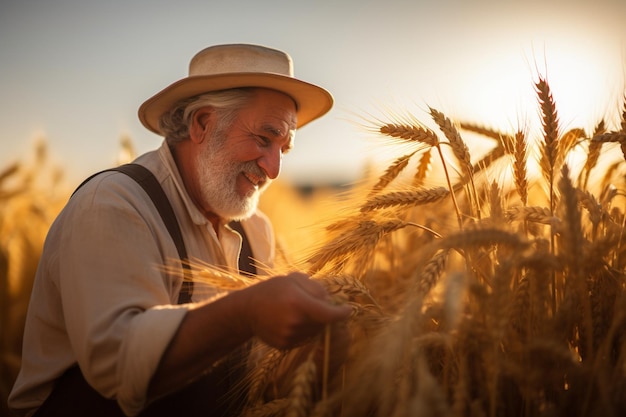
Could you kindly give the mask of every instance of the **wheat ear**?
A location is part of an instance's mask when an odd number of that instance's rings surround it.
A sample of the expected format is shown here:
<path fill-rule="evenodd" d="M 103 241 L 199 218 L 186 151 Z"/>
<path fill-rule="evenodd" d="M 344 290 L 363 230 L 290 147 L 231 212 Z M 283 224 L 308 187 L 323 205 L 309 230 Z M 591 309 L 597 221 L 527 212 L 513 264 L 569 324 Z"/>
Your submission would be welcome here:
<path fill-rule="evenodd" d="M 587 136 L 584 130 L 579 128 L 575 128 L 568 131 L 561 136 L 557 143 L 555 155 L 554 166 L 554 170 L 560 170 L 568 154 L 579 142 L 579 141 Z"/>
<path fill-rule="evenodd" d="M 250 385 L 248 391 L 247 401 L 249 405 L 255 406 L 259 405 L 263 400 L 263 396 L 270 382 L 274 376 L 279 366 L 283 361 L 286 355 L 287 351 L 282 351 L 277 349 L 271 348 L 262 358 L 252 371 L 247 375 L 246 380 Z"/>
<path fill-rule="evenodd" d="M 439 140 L 435 132 L 427 128 L 416 123 L 409 124 L 403 123 L 387 123 L 379 126 L 378 130 L 381 134 L 395 138 L 403 139 L 403 140 L 423 143 L 430 146 L 436 146 L 439 144 Z"/>
<path fill-rule="evenodd" d="M 569 178 L 569 169 L 567 164 L 563 164 L 562 173 L 559 183 L 559 187 L 562 197 L 562 209 L 564 213 L 561 218 L 566 226 L 562 228 L 561 233 L 563 238 L 561 245 L 563 249 L 562 255 L 565 260 L 569 270 L 567 278 L 579 293 L 579 300 L 582 304 L 583 308 L 583 324 L 585 332 L 585 340 L 583 341 L 588 352 L 592 352 L 593 348 L 593 327 L 590 301 L 588 295 L 589 291 L 585 273 L 584 272 L 585 266 L 583 260 L 583 243 L 584 239 L 582 231 L 580 210 L 578 208 L 578 201 L 577 194 Z"/>
<path fill-rule="evenodd" d="M 380 311 L 382 311 L 381 307 L 372 295 L 370 291 L 362 281 L 352 276 L 343 274 L 345 275 L 329 275 L 322 278 L 318 278 L 326 288 L 330 296 L 333 296 L 339 294 L 344 294 L 350 297 L 364 297 L 372 302 L 375 307 Z"/>
<path fill-rule="evenodd" d="M 313 349 L 305 361 L 300 364 L 296 371 L 288 397 L 289 404 L 286 413 L 286 417 L 306 417 L 309 415 L 313 405 L 313 389 L 315 384 L 317 371 L 313 353 L 316 351 Z"/>
<path fill-rule="evenodd" d="M 449 251 L 447 250 L 442 250 L 434 255 L 426 264 L 421 272 L 418 276 L 416 284 L 418 294 L 421 296 L 426 296 L 437 283 L 446 266 L 446 263 Z"/>
<path fill-rule="evenodd" d="M 422 155 L 419 160 L 416 172 L 413 178 L 412 186 L 416 188 L 422 187 L 431 168 L 432 152 L 431 153 L 432 148 L 428 148 Z"/>
<path fill-rule="evenodd" d="M 418 151 L 415 151 L 403 156 L 398 158 L 386 169 L 385 173 L 381 176 L 376 184 L 372 188 L 369 195 L 372 196 L 378 193 L 382 190 L 396 178 L 405 169 L 409 162 L 411 157 Z"/>
<path fill-rule="evenodd" d="M 405 227 L 409 224 L 401 220 L 391 220 L 380 222 L 366 219 L 358 222 L 354 228 L 344 232 L 323 247 L 315 254 L 308 259 L 311 263 L 310 269 L 310 273 L 315 273 L 321 270 L 325 265 L 334 260 L 339 266 L 339 270 L 343 269 L 343 265 L 350 255 L 353 257 L 368 256 L 374 249 L 380 238 L 386 234 L 398 229 Z M 367 263 L 363 262 L 359 266 L 360 269 L 364 269 Z"/>
<path fill-rule="evenodd" d="M 585 188 L 587 187 L 590 174 L 591 170 L 596 166 L 601 152 L 602 142 L 600 141 L 589 140 L 588 144 L 588 148 L 587 157 L 585 164 L 582 171 L 581 170 L 582 187 Z M 593 137 L 599 136 L 606 132 L 605 120 L 601 120 L 596 126 L 593 133 Z"/>
<path fill-rule="evenodd" d="M 528 190 L 527 167 L 527 149 L 526 136 L 523 131 L 519 131 L 515 134 L 514 141 L 514 150 L 513 154 L 514 158 L 513 169 L 515 184 L 523 206 L 526 206 L 528 201 Z"/>
<path fill-rule="evenodd" d="M 461 128 L 484 136 L 494 140 L 497 142 L 497 146 L 494 148 L 480 160 L 475 163 L 473 168 L 475 173 L 488 167 L 495 161 L 506 154 L 514 154 L 515 150 L 515 137 L 508 134 L 485 127 L 469 123 L 460 123 Z"/>
<path fill-rule="evenodd" d="M 442 249 L 448 249 L 469 248 L 477 246 L 481 247 L 495 245 L 495 244 L 504 245 L 520 250 L 529 247 L 529 242 L 514 233 L 494 228 L 486 228 L 484 229 L 468 230 L 449 235 L 442 239 L 436 240 L 436 246 Z"/>
<path fill-rule="evenodd" d="M 506 216 L 509 221 L 528 221 L 548 225 L 552 225 L 558 222 L 558 218 L 552 214 L 549 208 L 534 206 L 528 206 L 526 207 L 511 207 L 506 210 Z"/>
<path fill-rule="evenodd" d="M 442 113 L 433 108 L 430 108 L 430 113 L 433 119 L 440 128 L 448 140 L 453 152 L 460 164 L 462 172 L 464 173 L 465 181 L 469 181 L 474 173 L 468 148 L 452 121 Z"/>
<path fill-rule="evenodd" d="M 609 132 L 594 136 L 591 141 L 606 143 L 609 142 L 616 142 L 620 144 L 623 155 L 626 161 L 626 131 L 620 131 L 618 132 Z"/>
<path fill-rule="evenodd" d="M 479 172 L 483 171 L 490 167 L 493 163 L 505 155 L 506 153 L 504 148 L 500 146 L 497 146 L 489 152 L 479 160 L 473 165 L 473 170 L 475 174 Z"/>
<path fill-rule="evenodd" d="M 542 115 L 543 137 L 544 141 L 541 150 L 540 164 L 544 177 L 548 183 L 549 189 L 550 209 L 553 211 L 555 207 L 554 192 L 555 163 L 557 151 L 557 142 L 559 135 L 559 127 L 558 116 L 556 108 L 550 88 L 546 80 L 540 77 L 536 85 L 536 89 L 541 110 Z"/>
<path fill-rule="evenodd" d="M 475 187 L 473 181 L 473 168 L 468 148 L 451 120 L 442 113 L 433 108 L 429 108 L 431 116 L 445 135 L 454 154 L 460 164 L 463 175 L 461 180 L 465 184 L 469 182 L 471 186 L 470 193 L 470 199 L 473 199 L 475 208 L 477 213 L 477 217 L 480 217 L 479 212 L 478 201 Z M 457 211 L 457 215 L 460 229 L 462 229 L 462 219 L 461 212 L 458 206 L 450 180 L 446 164 L 441 151 L 441 147 L 439 144 L 437 147 L 441 158 L 453 202 Z"/>
<path fill-rule="evenodd" d="M 592 240 L 595 240 L 598 234 L 598 228 L 601 221 L 603 213 L 602 206 L 597 200 L 594 195 L 590 192 L 586 190 L 577 189 L 577 196 L 578 200 L 583 207 L 588 211 L 589 215 L 589 219 L 592 225 Z"/>
<path fill-rule="evenodd" d="M 404 191 L 392 192 L 381 195 L 371 197 L 360 208 L 361 212 L 369 212 L 375 210 L 389 207 L 406 206 L 418 206 L 439 201 L 448 196 L 449 192 L 445 187 L 437 187 L 436 188 L 426 189 L 420 189 L 413 191 Z"/>
<path fill-rule="evenodd" d="M 459 124 L 462 129 L 479 134 L 486 137 L 494 140 L 497 142 L 502 143 L 502 138 L 507 135 L 488 127 L 483 126 L 472 123 L 462 122 Z"/>

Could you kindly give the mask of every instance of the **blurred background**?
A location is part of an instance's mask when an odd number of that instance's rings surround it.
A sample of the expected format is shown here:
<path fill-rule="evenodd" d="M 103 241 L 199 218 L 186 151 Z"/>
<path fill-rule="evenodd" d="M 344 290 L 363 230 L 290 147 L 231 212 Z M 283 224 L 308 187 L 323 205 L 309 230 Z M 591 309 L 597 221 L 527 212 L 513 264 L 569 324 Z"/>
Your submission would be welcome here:
<path fill-rule="evenodd" d="M 364 127 L 364 121 L 394 112 L 409 111 L 424 120 L 429 105 L 456 119 L 476 121 L 509 131 L 536 119 L 536 102 L 533 84 L 538 73 L 548 77 L 563 124 L 584 127 L 618 105 L 626 76 L 626 0 L 523 0 L 340 0 L 299 1 L 295 0 L 165 1 L 5 0 L 0 5 L 0 161 L 5 164 L 30 155 L 34 142 L 46 139 L 52 158 L 62 164 L 64 173 L 72 186 L 88 174 L 116 163 L 122 138 L 129 138 L 138 153 L 157 147 L 162 139 L 141 127 L 135 112 L 143 101 L 172 82 L 186 76 L 189 59 L 198 51 L 211 44 L 242 42 L 262 44 L 287 51 L 294 57 L 296 76 L 325 87 L 333 93 L 337 103 L 329 115 L 298 132 L 296 148 L 285 161 L 283 179 L 301 184 L 347 183 L 359 178 L 365 165 L 389 155 L 379 150 L 376 139 Z"/>
<path fill-rule="evenodd" d="M 262 201 L 262 208 L 274 221 L 281 246 L 303 250 L 317 242 L 309 227 L 331 217 L 344 204 L 337 190 L 347 188 L 388 165 L 399 154 L 373 132 L 373 122 L 410 115 L 430 126 L 429 105 L 454 120 L 474 123 L 510 134 L 520 128 L 541 129 L 534 84 L 540 75 L 546 78 L 553 94 L 563 131 L 579 126 L 590 132 L 599 120 L 619 121 L 626 81 L 626 1 L 622 0 L 384 0 L 278 0 L 180 1 L 3 0 L 0 4 L 0 415 L 10 415 L 5 401 L 20 365 L 21 335 L 33 278 L 47 229 L 73 189 L 84 177 L 159 146 L 162 139 L 142 128 L 135 113 L 142 102 L 171 83 L 186 76 L 189 59 L 206 46 L 223 43 L 257 43 L 287 51 L 294 59 L 296 76 L 329 89 L 337 101 L 331 113 L 297 132 L 295 148 L 284 161 L 282 181 L 270 188 Z M 478 155 L 475 144 L 469 143 L 473 159 Z M 619 146 L 611 149 L 621 159 Z"/>

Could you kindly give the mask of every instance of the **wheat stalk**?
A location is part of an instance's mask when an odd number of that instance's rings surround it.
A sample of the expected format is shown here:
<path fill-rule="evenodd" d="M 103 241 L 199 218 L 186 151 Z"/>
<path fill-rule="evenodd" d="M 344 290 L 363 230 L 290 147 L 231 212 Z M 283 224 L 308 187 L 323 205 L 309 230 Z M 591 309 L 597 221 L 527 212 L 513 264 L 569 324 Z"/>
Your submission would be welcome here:
<path fill-rule="evenodd" d="M 526 206 L 528 201 L 528 189 L 527 166 L 527 149 L 526 136 L 523 131 L 518 131 L 514 137 L 513 154 L 514 158 L 513 169 L 515 185 L 523 206 Z"/>
<path fill-rule="evenodd" d="M 494 181 L 491 185 L 489 192 L 490 220 L 496 223 L 500 223 L 503 218 L 502 191 L 498 183 Z"/>
<path fill-rule="evenodd" d="M 581 173 L 582 182 L 582 186 L 586 188 L 587 187 L 590 174 L 591 170 L 596 166 L 600 155 L 602 144 L 604 142 L 598 141 L 590 140 L 588 144 L 588 148 L 587 159 Z M 592 137 L 600 136 L 606 132 L 605 121 L 601 120 L 596 126 L 593 133 Z"/>
<path fill-rule="evenodd" d="M 486 169 L 491 166 L 491 164 L 506 154 L 515 154 L 515 137 L 508 134 L 485 127 L 466 122 L 459 125 L 464 129 L 479 134 L 497 141 L 497 146 L 494 148 L 480 160 L 475 163 L 473 167 L 475 173 Z"/>
<path fill-rule="evenodd" d="M 415 123 L 408 124 L 406 123 L 386 123 L 388 124 L 383 124 L 378 127 L 379 132 L 384 135 L 409 141 L 422 143 L 432 147 L 439 145 L 439 140 L 435 132 L 419 124 Z"/>
<path fill-rule="evenodd" d="M 544 177 L 548 183 L 550 191 L 550 208 L 554 211 L 554 194 L 553 190 L 555 173 L 554 172 L 557 153 L 557 141 L 559 137 L 559 125 L 557 112 L 550 88 L 546 80 L 540 77 L 536 84 L 536 88 L 540 105 L 542 117 L 543 135 L 543 146 L 541 149 L 541 155 L 540 164 Z"/>
<path fill-rule="evenodd" d="M 597 135 L 592 138 L 592 142 L 598 142 L 602 143 L 615 142 L 619 143 L 625 160 L 626 160 L 626 131 L 621 131 L 617 132 L 609 132 Z"/>
<path fill-rule="evenodd" d="M 353 336 L 342 375 L 330 378 L 328 364 L 333 354 L 327 328 L 324 334 L 324 366 L 316 370 L 307 349 L 285 352 L 256 345 L 248 363 L 253 366 L 243 384 L 249 387 L 245 416 L 293 415 L 338 416 L 471 416 L 622 415 L 624 410 L 626 339 L 626 230 L 624 160 L 609 164 L 598 163 L 601 151 L 620 151 L 603 143 L 615 143 L 625 149 L 626 105 L 620 114 L 620 128 L 609 130 L 601 120 L 589 138 L 581 129 L 572 129 L 560 136 L 556 106 L 545 78 L 535 84 L 543 127 L 539 142 L 541 175 L 535 180 L 528 172 L 527 159 L 534 139 L 521 130 L 512 135 L 468 123 L 459 126 L 495 140 L 496 146 L 472 166 L 472 156 L 452 121 L 433 109 L 430 116 L 438 119 L 446 138 L 441 144 L 435 133 L 410 118 L 378 124 L 377 132 L 398 140 L 394 144 L 415 152 L 402 151 L 369 193 L 363 193 L 352 211 L 340 210 L 309 260 L 314 277 L 326 287 L 330 302 L 341 301 L 355 307 L 347 325 Z M 0 253 L 6 256 L 12 276 L 36 257 L 29 230 L 13 228 L 19 219 L 45 212 L 46 205 L 24 204 L 15 216 L 6 209 L 31 193 L 37 171 L 32 171 L 19 192 L 0 207 Z M 225 291 L 239 290 L 255 282 L 234 272 L 195 266 L 194 278 Z M 583 142 L 589 146 L 586 161 L 574 188 L 568 171 L 571 151 Z M 449 145 L 462 173 L 453 188 L 440 144 Z M 8 289 L 2 300 L 2 335 L 15 318 Z M 422 152 L 411 187 L 398 180 L 414 156 Z M 438 150 L 445 178 L 430 178 L 434 146 Z M 494 163 L 504 156 L 511 159 L 514 188 L 505 182 L 508 167 Z M 459 221 L 459 229 L 449 225 L 451 210 L 445 201 L 449 194 Z M 284 382 L 292 385 L 287 397 L 264 403 L 268 397 L 283 395 Z M 4 187 L 12 178 L 11 169 L 0 172 L 0 186 Z M 16 359 L 10 352 L 0 352 L 4 366 Z M 420 227 L 425 233 L 403 232 L 406 226 Z M 489 208 L 490 218 L 470 215 Z M 597 173 L 601 181 L 590 181 L 590 173 Z M 2 339 L 2 348 L 8 351 L 9 341 Z M 436 186 L 446 180 L 448 188 Z M 398 187 L 388 192 L 392 183 Z"/>
<path fill-rule="evenodd" d="M 626 140 L 626 133 L 621 132 L 608 132 L 595 135 L 591 138 L 592 142 L 607 143 L 614 142 L 621 143 Z"/>
<path fill-rule="evenodd" d="M 311 263 L 309 270 L 312 274 L 318 272 L 326 265 L 333 261 L 335 262 L 335 269 L 337 273 L 342 270 L 346 261 L 350 255 L 360 259 L 366 259 L 371 253 L 382 236 L 393 231 L 407 226 L 407 223 L 401 220 L 388 220 L 380 222 L 372 220 L 366 219 L 358 222 L 355 228 L 343 232 L 315 254 L 309 257 L 308 261 Z M 358 272 L 365 268 L 366 264 L 362 264 L 357 267 Z"/>
<path fill-rule="evenodd" d="M 525 275 L 519 282 L 515 290 L 514 296 L 509 313 L 509 321 L 513 330 L 517 333 L 517 337 L 523 338 L 525 339 L 530 333 L 530 309 L 531 305 L 530 296 L 530 280 Z"/>
<path fill-rule="evenodd" d="M 464 175 L 464 181 L 470 181 L 473 176 L 473 167 L 471 161 L 469 150 L 458 131 L 450 119 L 440 112 L 433 108 L 429 108 L 431 116 L 440 128 L 448 140 L 452 150 L 457 159 L 460 163 L 461 169 Z"/>
<path fill-rule="evenodd" d="M 502 138 L 509 135 L 504 133 L 485 126 L 479 125 L 474 123 L 464 122 L 458 123 L 462 129 L 477 133 L 486 137 L 494 140 L 499 143 L 504 143 Z"/>
<path fill-rule="evenodd" d="M 622 104 L 622 108 L 620 120 L 620 124 L 621 130 L 622 132 L 626 132 L 626 93 L 623 97 Z"/>
<path fill-rule="evenodd" d="M 413 191 L 404 191 L 392 192 L 385 194 L 371 197 L 360 208 L 361 212 L 368 212 L 379 209 L 391 207 L 404 206 L 417 206 L 441 201 L 449 195 L 449 191 L 445 188 L 441 187 L 426 189 L 420 189 Z"/>
<path fill-rule="evenodd" d="M 191 259 L 183 262 L 185 266 L 189 266 L 189 270 L 192 274 L 192 278 L 185 275 L 185 269 L 180 269 L 180 260 L 173 260 L 170 264 L 161 266 L 160 269 L 167 273 L 180 276 L 186 279 L 192 279 L 196 282 L 206 284 L 215 289 L 223 291 L 229 291 L 243 289 L 257 282 L 261 277 L 251 277 L 240 274 L 236 271 L 229 270 L 225 268 L 216 267 L 215 265 L 209 264 L 199 259 Z"/>
<path fill-rule="evenodd" d="M 460 163 L 461 169 L 463 175 L 461 179 L 464 184 L 469 182 L 470 186 L 470 199 L 473 199 L 473 207 L 475 208 L 477 217 L 480 217 L 480 210 L 478 206 L 478 201 L 473 176 L 473 168 L 468 148 L 458 131 L 450 119 L 440 112 L 433 108 L 429 108 L 431 116 L 445 135 L 452 150 L 455 156 Z M 457 216 L 459 224 L 459 228 L 462 229 L 462 219 L 461 212 L 458 206 L 450 180 L 446 164 L 441 151 L 441 147 L 439 144 L 437 148 L 440 154 L 451 196 L 457 212 Z"/>
<path fill-rule="evenodd" d="M 558 141 L 556 147 L 554 163 L 554 170 L 557 171 L 561 170 L 566 158 L 569 153 L 580 141 L 582 139 L 587 137 L 586 132 L 582 129 L 578 128 L 574 128 L 564 133 Z"/>
<path fill-rule="evenodd" d="M 506 210 L 506 216 L 509 221 L 527 221 L 549 225 L 552 225 L 559 222 L 559 218 L 551 214 L 550 208 L 535 206 L 529 206 L 527 207 L 511 207 Z"/>
<path fill-rule="evenodd" d="M 313 404 L 313 391 L 316 380 L 317 368 L 314 360 L 313 349 L 306 360 L 299 365 L 296 371 L 288 397 L 288 406 L 285 417 L 305 417 L 310 414 Z"/>
<path fill-rule="evenodd" d="M 603 214 L 601 205 L 593 195 L 588 190 L 576 189 L 578 200 L 583 207 L 588 211 L 589 215 L 589 219 L 592 225 L 592 238 L 594 241 L 597 236 L 600 223 Z"/>
<path fill-rule="evenodd" d="M 339 294 L 344 294 L 352 298 L 363 297 L 372 302 L 372 303 L 379 311 L 383 311 L 381 307 L 372 295 L 370 291 L 362 281 L 352 276 L 343 274 L 345 275 L 328 275 L 321 278 L 317 277 L 315 278 L 320 280 L 326 288 L 330 296 L 336 296 Z"/>
<path fill-rule="evenodd" d="M 578 207 L 578 203 L 577 194 L 570 180 L 568 166 L 564 164 L 559 185 L 562 196 L 562 209 L 563 213 L 562 217 L 565 227 L 561 228 L 562 240 L 561 245 L 563 249 L 560 254 L 564 259 L 569 268 L 567 282 L 575 287 L 579 294 L 579 299 L 583 307 L 583 324 L 586 337 L 584 341 L 586 351 L 592 354 L 593 349 L 591 307 L 588 295 L 589 292 L 586 277 L 585 271 L 588 266 L 584 266 L 583 243 L 584 239 L 581 227 L 581 216 Z"/>
<path fill-rule="evenodd" d="M 260 349 L 264 352 L 259 362 L 255 367 L 251 369 L 245 379 L 248 386 L 247 402 L 250 406 L 255 407 L 262 403 L 265 392 L 268 386 L 275 376 L 278 368 L 288 352 L 266 347 L 265 345 L 261 345 L 256 349 Z"/>
<path fill-rule="evenodd" d="M 468 230 L 446 236 L 436 242 L 436 246 L 442 249 L 450 249 L 467 248 L 488 246 L 497 244 L 509 246 L 518 250 L 522 250 L 530 245 L 530 243 L 516 234 L 511 232 L 495 228 L 487 228 L 483 229 Z"/>
<path fill-rule="evenodd" d="M 421 296 L 426 296 L 437 283 L 438 280 L 445 268 L 448 255 L 448 250 L 442 250 L 434 255 L 426 264 L 423 269 L 418 275 L 416 285 L 418 294 Z"/>
<path fill-rule="evenodd" d="M 413 178 L 412 187 L 419 188 L 423 185 L 426 178 L 431 167 L 432 154 L 431 149 L 427 149 L 422 155 L 418 163 L 417 169 L 415 174 Z"/>
<path fill-rule="evenodd" d="M 473 170 L 475 174 L 479 172 L 484 171 L 491 167 L 493 163 L 503 157 L 506 153 L 504 148 L 498 145 L 485 155 L 473 165 Z"/>
<path fill-rule="evenodd" d="M 405 169 L 409 162 L 411 157 L 417 152 L 415 151 L 400 157 L 395 160 L 387 169 L 384 174 L 380 177 L 378 181 L 372 188 L 369 195 L 370 197 L 376 194 L 382 190 L 396 178 Z"/>

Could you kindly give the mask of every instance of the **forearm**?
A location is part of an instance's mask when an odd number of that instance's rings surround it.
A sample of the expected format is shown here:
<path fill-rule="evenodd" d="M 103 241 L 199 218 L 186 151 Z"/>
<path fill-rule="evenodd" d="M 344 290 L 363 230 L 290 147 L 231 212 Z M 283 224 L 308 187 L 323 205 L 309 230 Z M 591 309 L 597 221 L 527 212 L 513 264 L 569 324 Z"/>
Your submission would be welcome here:
<path fill-rule="evenodd" d="M 325 290 L 319 284 L 309 280 L 307 276 L 297 273 L 287 276 L 275 277 L 239 291 L 234 292 L 218 300 L 189 310 L 165 352 L 153 377 L 149 389 L 149 398 L 154 398 L 168 393 L 196 378 L 211 367 L 216 361 L 253 336 L 257 337 L 270 346 L 280 349 L 290 348 L 310 339 L 324 329 L 326 324 L 345 320 L 351 311 L 350 307 L 334 305 L 327 300 Z"/>
<path fill-rule="evenodd" d="M 154 398 L 164 395 L 182 387 L 198 377 L 211 368 L 213 364 L 252 336 L 252 332 L 242 313 L 246 307 L 246 291 L 237 291 L 211 303 L 200 305 L 188 311 L 179 328 L 163 355 L 149 386 L 148 398 Z"/>

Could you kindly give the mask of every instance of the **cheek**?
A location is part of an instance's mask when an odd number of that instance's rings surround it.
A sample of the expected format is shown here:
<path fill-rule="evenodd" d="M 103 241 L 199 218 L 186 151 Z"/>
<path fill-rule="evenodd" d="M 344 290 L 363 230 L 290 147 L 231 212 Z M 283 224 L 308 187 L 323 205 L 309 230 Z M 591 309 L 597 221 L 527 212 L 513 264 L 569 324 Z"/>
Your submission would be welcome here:
<path fill-rule="evenodd" d="M 242 162 L 248 162 L 257 160 L 264 155 L 264 150 L 256 144 L 245 144 L 240 147 L 232 152 L 232 158 L 237 161 Z"/>
<path fill-rule="evenodd" d="M 258 159 L 262 152 L 261 151 L 259 146 L 255 140 L 249 139 L 243 139 L 241 140 L 232 142 L 224 147 L 221 152 L 223 156 L 233 161 L 243 162 Z"/>

